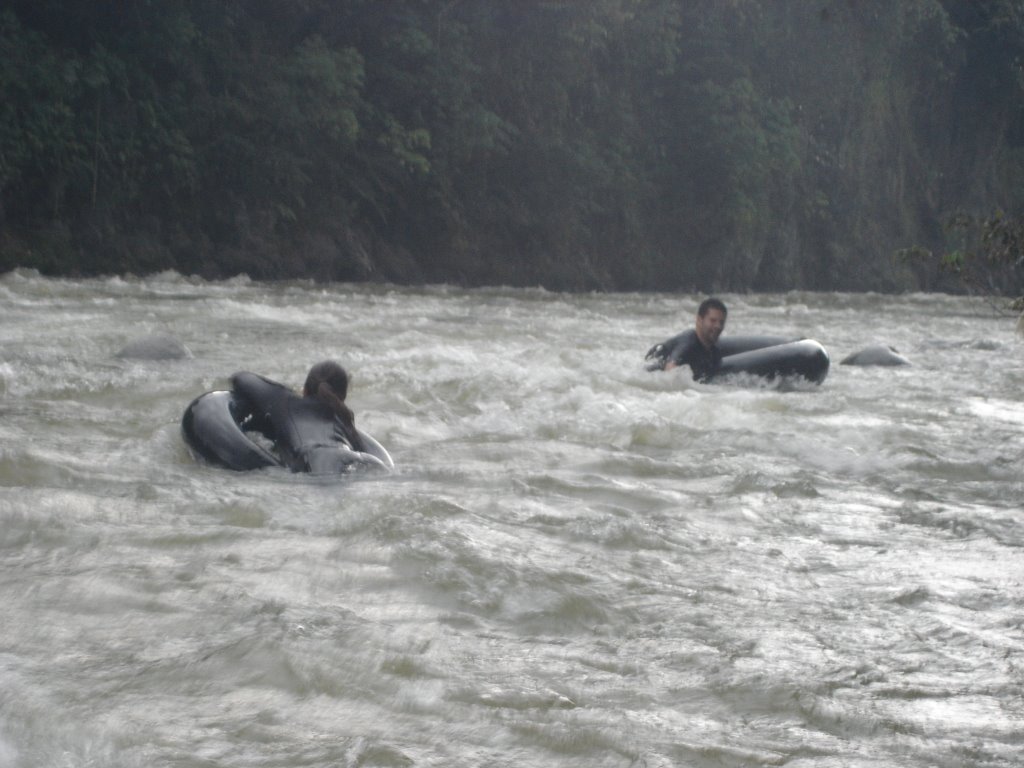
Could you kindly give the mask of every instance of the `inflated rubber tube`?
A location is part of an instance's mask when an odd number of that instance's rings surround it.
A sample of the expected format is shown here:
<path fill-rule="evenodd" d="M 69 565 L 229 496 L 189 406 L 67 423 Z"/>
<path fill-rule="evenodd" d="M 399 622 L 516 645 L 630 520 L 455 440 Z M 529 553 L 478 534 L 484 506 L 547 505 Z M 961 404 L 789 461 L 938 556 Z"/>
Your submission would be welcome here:
<path fill-rule="evenodd" d="M 243 471 L 284 465 L 275 455 L 250 439 L 242 429 L 241 422 L 244 412 L 233 391 L 218 390 L 205 393 L 191 402 L 184 412 L 181 423 L 182 436 L 192 456 L 215 466 L 238 471 Z M 354 462 L 393 470 L 394 463 L 387 451 L 371 435 L 359 430 L 366 452 L 351 451 Z"/>
<path fill-rule="evenodd" d="M 182 418 L 181 427 L 183 438 L 193 456 L 215 466 L 242 471 L 282 465 L 280 461 L 268 451 L 248 438 L 240 427 L 239 415 L 241 410 L 232 391 L 212 391 L 199 396 L 187 407 Z"/>
<path fill-rule="evenodd" d="M 732 374 L 744 373 L 768 378 L 785 377 L 802 377 L 813 383 L 821 383 L 826 377 L 829 369 L 830 361 L 827 351 L 818 341 L 803 339 L 723 356 L 719 369 L 714 374 L 713 379 Z"/>
<path fill-rule="evenodd" d="M 798 338 L 769 335 L 740 335 L 720 338 L 716 345 L 723 357 L 799 340 Z M 685 331 L 652 347 L 647 353 L 645 359 L 654 360 L 645 367 L 648 371 L 662 370 L 666 362 L 672 355 L 678 346 L 682 343 L 691 335 L 693 331 Z"/>
<path fill-rule="evenodd" d="M 715 379 L 725 375 L 743 373 L 769 378 L 798 376 L 819 384 L 826 378 L 830 363 L 828 353 L 821 344 L 813 340 L 771 335 L 740 335 L 720 338 L 716 345 L 722 355 L 721 367 L 709 378 Z M 684 332 L 650 348 L 646 358 L 655 360 L 647 366 L 647 370 L 662 370 L 666 360 L 670 358 L 677 347 L 691 335 L 691 331 Z"/>
<path fill-rule="evenodd" d="M 734 355 L 763 348 L 781 345 L 801 340 L 797 337 L 788 337 L 769 335 L 740 335 L 734 336 L 720 337 L 716 344 L 723 357 Z"/>

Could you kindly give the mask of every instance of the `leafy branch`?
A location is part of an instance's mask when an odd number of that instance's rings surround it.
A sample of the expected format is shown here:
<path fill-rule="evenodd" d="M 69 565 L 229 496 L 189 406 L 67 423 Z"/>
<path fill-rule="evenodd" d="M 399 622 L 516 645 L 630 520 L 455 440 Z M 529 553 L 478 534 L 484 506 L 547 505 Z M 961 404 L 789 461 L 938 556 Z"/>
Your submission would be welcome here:
<path fill-rule="evenodd" d="M 999 209 L 985 217 L 959 212 L 950 218 L 945 228 L 950 248 L 938 254 L 919 246 L 898 250 L 895 257 L 904 263 L 937 270 L 940 274 L 953 277 L 967 293 L 987 297 L 998 310 L 1024 311 L 1024 217 L 1009 216 Z"/>

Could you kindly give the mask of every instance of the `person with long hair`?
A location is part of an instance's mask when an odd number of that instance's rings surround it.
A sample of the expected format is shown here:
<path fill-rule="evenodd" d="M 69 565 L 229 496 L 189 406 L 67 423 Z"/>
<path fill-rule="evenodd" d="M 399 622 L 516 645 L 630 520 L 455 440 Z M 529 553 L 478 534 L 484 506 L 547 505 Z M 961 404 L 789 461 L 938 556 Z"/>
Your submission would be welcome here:
<path fill-rule="evenodd" d="M 303 397 L 318 399 L 330 408 L 340 422 L 346 438 L 351 448 L 357 451 L 364 451 L 363 444 L 354 422 L 354 414 L 345 402 L 347 395 L 349 379 L 347 372 L 341 365 L 330 360 L 315 364 L 309 371 L 303 387 Z"/>
<path fill-rule="evenodd" d="M 245 371 L 234 374 L 231 378 L 232 390 L 245 412 L 241 421 L 244 429 L 261 433 L 274 443 L 274 450 L 284 464 L 294 471 L 318 474 L 338 473 L 362 465 L 389 467 L 382 459 L 367 450 L 367 442 L 356 428 L 354 414 L 346 403 L 350 376 L 336 361 L 327 360 L 316 364 L 309 370 L 301 396 L 285 386 L 257 374 Z"/>

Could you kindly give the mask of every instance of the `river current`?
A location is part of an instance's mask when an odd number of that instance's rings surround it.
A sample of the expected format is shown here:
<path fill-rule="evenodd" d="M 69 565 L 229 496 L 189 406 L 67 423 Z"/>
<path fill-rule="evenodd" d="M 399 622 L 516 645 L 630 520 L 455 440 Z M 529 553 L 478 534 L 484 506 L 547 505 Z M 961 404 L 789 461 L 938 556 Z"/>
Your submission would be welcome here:
<path fill-rule="evenodd" d="M 826 294 L 728 295 L 728 334 L 771 333 L 816 338 L 831 352 L 832 369 L 822 386 L 744 381 L 702 386 L 682 371 L 648 373 L 642 359 L 649 346 L 691 325 L 699 296 L 659 294 L 559 294 L 540 290 L 206 282 L 169 274 L 143 279 L 56 280 L 20 270 L 0 277 L 0 767 L 537 766 L 872 768 L 1011 768 L 1024 762 L 1024 339 L 984 302 L 960 296 Z M 199 465 L 181 442 L 180 419 L 190 400 L 244 368 L 299 387 L 312 362 L 339 359 L 353 375 L 349 398 L 360 426 L 389 448 L 395 473 L 327 480 L 275 470 L 237 473 Z M 118 349 L 147 334 L 171 335 L 192 352 L 181 360 L 120 359 Z M 843 356 L 876 342 L 896 346 L 914 365 L 895 368 L 840 366 Z"/>

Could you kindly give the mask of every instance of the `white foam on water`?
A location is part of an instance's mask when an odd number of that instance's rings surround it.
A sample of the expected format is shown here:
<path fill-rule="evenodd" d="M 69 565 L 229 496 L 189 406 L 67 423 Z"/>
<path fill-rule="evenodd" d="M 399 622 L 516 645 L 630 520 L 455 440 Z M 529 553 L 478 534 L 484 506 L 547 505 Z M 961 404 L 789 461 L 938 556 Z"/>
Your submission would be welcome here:
<path fill-rule="evenodd" d="M 1003 328 L 965 297 L 791 294 L 729 297 L 729 332 L 812 336 L 832 349 L 861 347 L 891 327 L 886 343 L 914 352 L 914 366 L 898 369 L 833 368 L 822 386 L 791 387 L 751 380 L 715 385 L 695 384 L 687 371 L 648 373 L 641 358 L 649 346 L 689 325 L 700 296 L 621 294 L 565 295 L 537 290 L 253 283 L 245 277 L 213 284 L 168 273 L 146 279 L 52 280 L 22 270 L 0 277 L 6 348 L 0 371 L 0 599 L 5 607 L 0 694 L 0 765 L 448 765 L 901 765 L 924 768 L 946 753 L 968 766 L 1009 768 L 1019 747 L 1019 614 L 1024 601 L 1024 567 L 1019 556 L 1024 364 L 1014 354 L 1012 323 Z M 276 470 L 237 474 L 197 465 L 181 444 L 179 419 L 190 400 L 245 368 L 298 387 L 311 362 L 339 359 L 353 374 L 349 399 L 360 425 L 382 441 L 398 463 L 393 475 L 345 480 L 306 477 Z M 126 338 L 157 332 L 179 339 L 195 356 L 183 361 L 118 361 L 111 357 Z"/>

